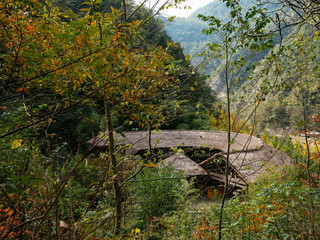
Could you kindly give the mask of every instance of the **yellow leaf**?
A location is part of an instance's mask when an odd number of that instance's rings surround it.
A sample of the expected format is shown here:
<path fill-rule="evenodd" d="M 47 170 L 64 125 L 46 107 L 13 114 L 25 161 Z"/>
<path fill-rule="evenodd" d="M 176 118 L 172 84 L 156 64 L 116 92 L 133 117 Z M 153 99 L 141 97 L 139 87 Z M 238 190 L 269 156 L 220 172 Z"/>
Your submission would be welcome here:
<path fill-rule="evenodd" d="M 7 194 L 9 198 L 13 198 L 15 195 L 15 193 L 11 193 Z"/>
<path fill-rule="evenodd" d="M 23 140 L 21 139 L 15 139 L 12 144 L 11 149 L 15 149 L 19 147 L 20 146 L 21 146 Z"/>
<path fill-rule="evenodd" d="M 132 229 L 132 234 L 135 235 L 140 233 L 140 229 L 138 228 L 134 228 L 136 229 Z"/>
<path fill-rule="evenodd" d="M 148 164 L 146 164 L 144 165 L 150 168 L 152 168 L 156 167 L 156 165 L 152 163 Z"/>
<path fill-rule="evenodd" d="M 195 91 L 195 88 L 193 87 L 189 88 L 193 91 Z"/>

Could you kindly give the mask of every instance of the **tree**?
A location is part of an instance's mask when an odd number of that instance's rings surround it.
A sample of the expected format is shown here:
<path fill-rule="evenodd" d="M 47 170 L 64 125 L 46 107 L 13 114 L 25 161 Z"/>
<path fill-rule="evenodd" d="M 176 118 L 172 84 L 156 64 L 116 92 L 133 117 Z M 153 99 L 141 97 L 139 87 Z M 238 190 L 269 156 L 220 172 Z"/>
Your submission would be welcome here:
<path fill-rule="evenodd" d="M 272 1 L 259 0 L 258 3 L 263 6 L 266 5 L 271 5 L 278 6 L 275 11 L 275 16 L 274 23 L 279 26 L 278 31 L 280 31 L 286 28 L 296 25 L 306 24 L 310 24 L 314 26 L 318 26 L 319 22 L 319 14 L 320 4 L 318 0 L 305 0 L 307 1 L 299 0 L 295 0 L 291 1 L 287 0 L 270 0 Z"/>
<path fill-rule="evenodd" d="M 224 2 L 229 10 L 229 21 L 224 22 L 213 16 L 207 16 L 199 15 L 198 17 L 202 20 L 208 22 L 209 27 L 203 31 L 203 33 L 209 35 L 214 33 L 220 37 L 220 41 L 207 43 L 209 50 L 202 54 L 207 57 L 207 61 L 212 58 L 217 61 L 221 68 L 217 71 L 222 71 L 226 92 L 226 104 L 228 124 L 227 123 L 228 139 L 228 145 L 227 156 L 225 162 L 225 179 L 224 192 L 221 203 L 219 223 L 219 239 L 222 239 L 222 226 L 225 200 L 230 187 L 228 176 L 229 176 L 230 164 L 229 156 L 231 151 L 231 146 L 235 140 L 231 138 L 232 121 L 231 123 L 231 103 L 235 101 L 236 91 L 240 89 L 237 88 L 237 84 L 240 80 L 239 74 L 243 71 L 247 60 L 253 57 L 256 53 L 265 50 L 273 40 L 255 36 L 263 35 L 265 26 L 270 22 L 269 17 L 264 14 L 262 9 L 254 7 L 250 8 L 244 15 L 238 1 L 224 0 Z M 255 34 L 254 38 L 247 37 L 247 33 Z M 236 124 L 235 120 L 232 124 Z"/>
<path fill-rule="evenodd" d="M 283 30 L 296 25 L 317 25 L 318 17 L 318 2 L 312 1 L 265 1 L 264 4 L 280 3 L 281 9 L 275 13 L 276 18 L 272 18 L 267 9 L 252 6 L 244 15 L 238 1 L 228 1 L 224 1 L 230 12 L 229 21 L 224 23 L 213 16 L 200 16 L 201 19 L 209 22 L 209 27 L 203 32 L 209 34 L 216 33 L 221 37 L 221 41 L 207 44 L 211 52 L 205 52 L 205 55 L 213 54 L 220 62 L 220 70 L 225 81 L 229 132 L 231 127 L 230 112 L 232 100 L 236 101 L 243 102 L 238 92 L 246 88 L 250 84 L 235 86 L 231 84 L 238 82 L 236 77 L 241 71 L 245 65 L 242 60 L 254 55 L 242 50 L 247 47 L 251 52 L 260 51 L 270 48 L 272 49 L 261 64 L 260 68 L 255 70 L 251 76 L 254 83 L 248 90 L 254 100 L 246 114 L 249 116 L 253 116 L 258 106 L 275 92 L 280 90 L 287 91 L 294 88 L 294 94 L 300 103 L 302 109 L 300 125 L 303 127 L 305 133 L 308 125 L 308 117 L 306 105 L 306 94 L 308 86 L 310 86 L 310 79 L 314 78 L 318 71 L 313 62 L 311 62 L 316 60 L 316 54 L 309 52 L 311 48 L 315 53 L 315 44 L 308 45 L 310 38 L 303 39 L 300 35 L 288 39 L 289 43 L 284 41 L 283 34 Z M 306 148 L 306 171 L 307 181 L 309 185 L 316 186 L 310 174 L 310 151 L 307 137 L 305 134 Z M 289 119 L 286 115 L 286 109 L 278 103 L 272 105 L 273 110 L 278 106 L 277 110 L 278 112 L 276 117 L 282 117 L 282 124 L 288 124 Z M 224 205 L 224 198 L 220 207 L 219 239 L 223 238 L 221 228 Z M 315 227 L 311 219 L 309 230 L 309 236 L 315 237 L 316 235 L 314 231 Z M 279 37 L 279 45 L 274 48 L 273 45 L 274 33 L 278 33 Z M 245 96 L 246 100 L 240 105 L 239 109 L 243 110 L 244 104 L 249 103 L 249 94 Z M 310 195 L 309 206 L 310 211 L 315 212 L 312 198 Z M 311 39 L 316 42 L 318 38 L 318 31 L 314 33 Z M 285 74 L 289 74 L 290 78 L 282 79 Z M 229 187 L 226 178 L 225 191 Z M 228 169 L 228 158 L 226 161 L 226 169 Z M 232 143 L 232 139 L 229 139 L 229 147 Z M 293 105 L 292 98 L 288 102 Z M 276 25 L 270 27 L 271 22 Z M 273 79 L 269 78 L 272 72 Z M 228 179 L 228 171 L 225 174 Z M 299 26 L 299 30 L 304 29 Z M 286 62 L 287 57 L 290 60 Z"/>
<path fill-rule="evenodd" d="M 121 207 L 121 183 L 129 175 L 120 170 L 114 145 L 114 129 L 113 120 L 115 116 L 126 120 L 125 124 L 129 124 L 133 121 L 138 121 L 141 127 L 148 126 L 162 122 L 162 108 L 148 98 L 156 93 L 171 87 L 174 82 L 173 74 L 175 66 L 169 64 L 172 58 L 168 51 L 160 47 L 149 47 L 145 49 L 133 48 L 132 43 L 136 40 L 137 31 L 141 26 L 141 21 L 123 21 L 123 14 L 113 8 L 106 13 L 99 13 L 96 0 L 86 4 L 88 8 L 82 16 L 78 16 L 73 13 L 63 13 L 49 3 L 39 3 L 35 1 L 22 1 L 6 0 L 2 6 L 0 16 L 1 25 L 0 36 L 2 45 L 1 86 L 1 91 L 4 95 L 1 105 L 6 112 L 17 114 L 18 125 L 11 120 L 0 138 L 7 138 L 18 132 L 32 127 L 45 129 L 47 140 L 50 136 L 47 131 L 54 122 L 57 115 L 67 111 L 80 104 L 88 103 L 104 105 L 105 115 L 105 123 L 109 131 L 108 136 L 110 144 L 109 154 L 102 158 L 110 168 L 110 172 L 104 174 L 112 180 L 115 206 L 115 234 L 119 234 L 122 214 Z M 62 178 L 47 191 L 45 201 L 41 196 L 41 189 L 53 181 L 54 176 L 47 176 L 43 185 L 33 187 L 31 192 L 40 193 L 36 198 L 42 203 L 28 213 L 29 217 L 18 222 L 9 221 L 9 227 L 2 233 L 1 237 L 5 238 L 18 229 L 21 235 L 25 226 L 35 223 L 35 230 L 32 234 L 36 237 L 42 222 L 51 222 L 51 216 L 58 208 L 58 203 L 62 198 L 63 193 L 72 176 L 88 155 L 86 150 L 81 157 L 75 157 L 74 163 L 65 174 L 64 167 L 53 170 Z M 7 199 L 6 205 L 13 209 L 13 218 L 22 213 L 21 200 L 13 203 Z M 18 190 L 18 199 L 28 199 L 29 195 Z M 106 186 L 102 183 L 97 189 L 94 199 Z M 39 136 L 37 132 L 25 135 L 30 137 L 31 141 Z M 22 145 L 19 138 L 17 142 L 13 141 L 13 149 Z M 48 102 L 36 102 L 43 99 L 44 92 L 49 97 Z M 19 179 L 23 175 L 21 163 L 18 169 Z M 76 227 L 73 231 L 73 238 L 80 228 Z M 84 213 L 94 204 L 89 202 Z M 71 155 L 67 159 L 66 164 L 70 162 Z M 54 223 L 58 227 L 58 217 Z M 48 228 L 48 238 L 52 234 Z M 1 188 L 5 192 L 9 189 Z M 47 150 L 51 148 L 48 143 Z M 50 151 L 47 156 L 50 159 Z M 99 222 L 98 228 L 102 226 Z"/>

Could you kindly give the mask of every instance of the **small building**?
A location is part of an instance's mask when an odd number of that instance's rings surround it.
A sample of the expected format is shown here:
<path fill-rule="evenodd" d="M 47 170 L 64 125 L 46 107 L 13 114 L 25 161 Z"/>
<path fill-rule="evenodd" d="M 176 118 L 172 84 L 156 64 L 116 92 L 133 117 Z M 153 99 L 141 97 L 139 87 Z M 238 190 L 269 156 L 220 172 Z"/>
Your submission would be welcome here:
<path fill-rule="evenodd" d="M 167 166 L 171 166 L 177 171 L 183 171 L 187 178 L 195 178 L 196 182 L 196 187 L 207 193 L 208 198 L 212 197 L 223 190 L 224 185 L 226 180 L 224 173 L 219 173 L 215 171 L 217 166 L 224 169 L 224 161 L 215 161 L 219 159 L 219 158 L 225 160 L 223 155 L 217 154 L 214 155 L 214 158 L 210 158 L 206 161 L 204 161 L 199 164 L 192 160 L 182 153 L 176 153 L 171 156 L 158 163 L 157 167 Z M 232 165 L 230 165 L 229 170 L 230 176 L 232 176 L 228 180 L 230 192 L 240 191 L 248 186 L 241 174 L 236 171 Z M 217 165 L 212 169 L 213 165 Z"/>
<path fill-rule="evenodd" d="M 116 134 L 116 144 L 126 147 L 126 155 L 142 155 L 147 150 L 151 148 L 156 154 L 159 159 L 163 159 L 164 164 L 170 164 L 177 169 L 184 170 L 188 176 L 196 176 L 200 182 L 201 178 L 203 182 L 208 181 L 208 186 L 219 186 L 224 185 L 225 179 L 225 162 L 227 158 L 227 153 L 228 143 L 227 132 L 217 131 L 189 130 L 164 130 L 155 132 L 141 131 L 124 132 L 122 135 Z M 250 182 L 254 182 L 266 170 L 266 166 L 271 165 L 278 169 L 285 165 L 290 165 L 293 163 L 292 159 L 280 151 L 268 145 L 258 138 L 253 136 L 237 133 L 231 133 L 232 143 L 230 147 L 229 162 L 229 176 L 228 183 L 231 192 L 246 188 Z M 100 147 L 104 147 L 108 146 L 107 131 L 88 141 L 93 146 Z"/>

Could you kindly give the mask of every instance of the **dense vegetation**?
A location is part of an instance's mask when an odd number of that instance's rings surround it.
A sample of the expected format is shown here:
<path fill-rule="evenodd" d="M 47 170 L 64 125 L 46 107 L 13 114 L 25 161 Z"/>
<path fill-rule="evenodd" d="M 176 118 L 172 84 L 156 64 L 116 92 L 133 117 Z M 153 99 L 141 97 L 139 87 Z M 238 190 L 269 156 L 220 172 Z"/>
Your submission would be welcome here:
<path fill-rule="evenodd" d="M 186 61 L 180 46 L 171 42 L 171 38 L 164 31 L 162 22 L 152 17 L 153 13 L 143 7 L 120 1 L 62 1 L 23 1 L 7 0 L 1 4 L 1 119 L 1 238 L 23 239 L 32 238 L 44 239 L 79 237 L 85 237 L 100 231 L 101 227 L 110 228 L 101 235 L 119 234 L 122 228 L 123 214 L 127 215 L 140 204 L 136 202 L 121 207 L 126 191 L 131 192 L 125 184 L 126 180 L 132 178 L 135 172 L 144 167 L 145 161 L 136 158 L 121 164 L 123 156 L 114 146 L 110 147 L 110 154 L 95 153 L 86 141 L 102 131 L 109 130 L 109 138 L 113 140 L 113 133 L 115 129 L 119 132 L 135 129 L 176 128 L 209 129 L 209 116 L 214 112 L 215 94 L 211 92 L 203 77 Z M 130 219 L 131 227 L 136 223 Z M 146 219 L 143 214 L 137 218 Z"/>
<path fill-rule="evenodd" d="M 167 22 L 166 29 L 175 41 L 180 42 L 184 49 L 184 52 L 191 55 L 193 64 L 197 67 L 202 61 L 204 73 L 209 74 L 211 79 L 208 83 L 223 97 L 225 94 L 225 83 L 223 77 L 223 70 L 217 61 L 203 59 L 203 53 L 200 57 L 199 54 L 208 51 L 208 44 L 211 42 L 220 42 L 217 32 L 209 35 L 202 34 L 203 30 L 208 26 L 208 23 L 199 20 L 198 15 L 209 16 L 214 16 L 223 21 L 228 20 L 228 7 L 221 1 L 214 1 L 196 11 L 189 18 L 178 18 L 173 22 Z M 280 73 L 273 71 L 268 72 L 268 84 L 273 85 L 269 87 L 280 91 L 274 91 L 268 93 L 267 101 L 261 105 L 257 111 L 260 119 L 259 126 L 260 131 L 268 128 L 273 132 L 279 131 L 290 128 L 291 132 L 297 134 L 302 131 L 301 127 L 296 119 L 300 111 L 296 104 L 298 100 L 295 93 L 295 84 L 292 85 L 292 67 L 287 67 L 291 69 L 282 69 Z M 266 14 L 270 14 L 271 22 L 265 26 L 265 32 L 272 32 L 277 31 L 278 26 L 275 12 L 280 15 L 282 28 L 281 35 L 277 34 L 273 36 L 272 48 L 279 49 L 281 40 L 281 46 L 293 44 L 294 38 L 298 36 L 307 41 L 315 37 L 314 33 L 318 31 L 314 24 L 297 25 L 289 23 L 294 21 L 290 18 L 294 10 L 290 8 L 290 4 L 278 5 L 277 1 L 261 2 L 257 2 L 257 4 L 265 9 Z M 240 80 L 237 84 L 242 86 L 246 85 L 246 94 L 254 89 L 256 85 L 261 85 L 264 80 L 259 77 L 260 72 L 267 64 L 268 58 L 269 48 L 257 53 L 252 57 L 246 60 L 246 70 L 241 72 L 238 76 Z M 307 84 L 313 87 L 305 88 L 306 94 L 306 104 L 308 116 L 314 116 L 319 112 L 318 93 L 318 77 L 310 77 Z M 309 53 L 305 53 L 305 58 L 301 59 L 302 63 L 306 58 L 315 57 L 310 64 L 305 61 L 305 68 L 313 69 L 313 74 L 317 75 L 316 64 L 318 60 L 320 48 L 318 44 L 314 43 L 312 53 L 312 57 Z M 291 65 L 291 55 L 298 56 L 300 53 L 291 49 L 291 53 L 287 51 L 288 56 L 281 59 L 281 66 Z M 246 12 L 251 7 L 256 5 L 253 1 L 240 1 L 242 12 Z M 309 131 L 318 131 L 317 125 L 313 124 Z M 255 75 L 251 75 L 252 67 L 253 64 L 255 68 Z M 244 57 L 248 54 L 244 51 L 239 55 Z M 243 116 L 251 114 L 246 111 Z M 242 101 L 239 98 L 235 101 Z M 301 6 L 297 3 L 297 7 Z M 287 24 L 290 26 L 284 27 Z"/>
<path fill-rule="evenodd" d="M 268 9 L 248 6 L 248 1 L 216 1 L 215 12 L 208 8 L 197 21 L 207 38 L 193 52 L 198 53 L 203 44 L 209 48 L 202 55 L 217 68 L 225 82 L 226 97 L 218 103 L 215 93 L 208 87 L 207 80 L 191 65 L 189 56 L 185 57 L 182 48 L 165 33 L 163 20 L 154 17 L 153 11 L 129 1 L 91 0 L 42 1 L 30 0 L 3 0 L 0 7 L 0 226 L 0 239 L 290 239 L 319 239 L 320 226 L 319 169 L 320 155 L 317 136 L 308 139 L 308 133 L 319 129 L 319 32 L 316 27 L 319 22 L 319 4 L 311 0 L 305 5 L 297 0 L 291 5 L 284 0 L 278 14 L 279 21 L 273 21 Z M 226 202 L 227 180 L 221 204 L 200 205 L 197 201 L 198 193 L 192 178 L 187 181 L 185 174 L 170 167 L 158 166 L 159 157 L 152 147 L 140 155 L 128 156 L 123 149 L 115 144 L 117 132 L 143 129 L 151 132 L 160 129 L 215 129 L 261 135 L 264 141 L 291 156 L 296 164 L 277 172 L 270 165 L 269 174 L 249 186 L 248 194 L 242 193 Z M 264 129 L 271 127 L 294 128 L 305 133 L 303 143 L 287 136 L 274 136 Z M 86 141 L 104 131 L 109 142 L 108 151 L 100 151 Z M 193 34 L 187 39 L 196 42 L 200 34 Z M 228 160 L 226 160 L 225 175 L 228 180 Z M 218 8 L 224 15 L 215 15 Z M 233 141 L 229 136 L 229 148 Z M 289 33 L 299 30 L 300 34 Z"/>

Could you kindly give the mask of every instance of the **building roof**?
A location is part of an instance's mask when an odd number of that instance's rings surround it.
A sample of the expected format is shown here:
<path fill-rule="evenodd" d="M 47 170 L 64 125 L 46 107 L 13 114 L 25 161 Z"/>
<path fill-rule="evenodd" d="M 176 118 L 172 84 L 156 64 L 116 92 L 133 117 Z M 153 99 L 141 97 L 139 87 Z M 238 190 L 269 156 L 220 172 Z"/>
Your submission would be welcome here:
<path fill-rule="evenodd" d="M 151 145 L 156 148 L 164 148 L 181 146 L 182 147 L 201 147 L 219 149 L 224 152 L 227 152 L 227 148 L 228 144 L 227 139 L 227 133 L 220 131 L 189 130 L 163 130 L 154 132 L 151 135 Z M 131 152 L 134 153 L 140 150 L 149 148 L 149 135 L 148 131 L 132 131 L 130 132 L 124 132 L 123 135 L 117 134 L 115 135 L 117 139 L 117 144 L 126 145 L 132 145 Z M 231 133 L 231 138 L 234 138 L 234 142 L 231 146 L 232 152 L 252 150 L 257 150 L 263 146 L 263 142 L 259 139 L 255 137 L 243 134 Z M 90 140 L 87 142 L 99 147 L 108 146 L 107 131 Z"/>
<path fill-rule="evenodd" d="M 204 176 L 208 175 L 204 168 L 200 167 L 197 163 L 192 160 L 185 155 L 180 153 L 175 153 L 175 154 L 165 159 L 161 162 L 157 164 L 160 168 L 162 165 L 167 166 L 171 166 L 176 170 L 181 170 L 188 176 Z"/>
<path fill-rule="evenodd" d="M 151 148 L 169 149 L 173 147 L 195 147 L 215 149 L 220 151 L 222 155 L 226 156 L 228 144 L 227 136 L 227 132 L 215 131 L 191 130 L 162 130 L 162 131 L 153 131 L 150 136 L 148 131 L 139 131 L 125 132 L 121 135 L 119 134 L 115 134 L 116 140 L 116 144 L 125 146 L 128 145 L 127 154 L 135 154 L 139 151 Z M 254 181 L 259 175 L 265 171 L 265 166 L 269 165 L 273 165 L 278 168 L 284 165 L 288 165 L 292 164 L 292 159 L 285 154 L 268 145 L 258 138 L 253 136 L 242 134 L 231 133 L 232 140 L 230 158 L 230 164 L 243 176 L 246 181 Z M 103 147 L 108 146 L 107 131 L 89 140 L 88 143 L 98 147 Z M 168 161 L 176 160 L 183 157 L 174 155 Z M 182 158 L 186 161 L 186 165 L 190 164 L 186 158 Z"/>

